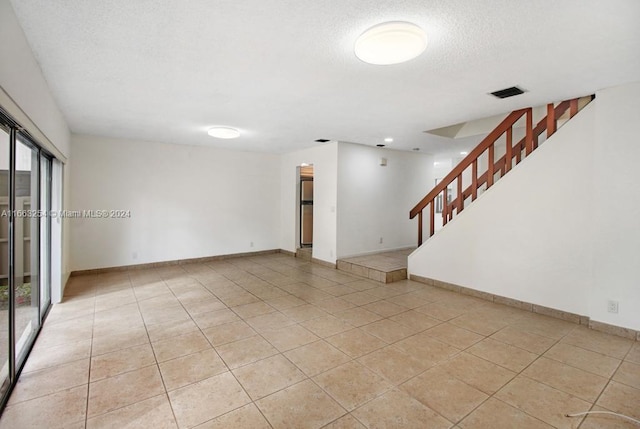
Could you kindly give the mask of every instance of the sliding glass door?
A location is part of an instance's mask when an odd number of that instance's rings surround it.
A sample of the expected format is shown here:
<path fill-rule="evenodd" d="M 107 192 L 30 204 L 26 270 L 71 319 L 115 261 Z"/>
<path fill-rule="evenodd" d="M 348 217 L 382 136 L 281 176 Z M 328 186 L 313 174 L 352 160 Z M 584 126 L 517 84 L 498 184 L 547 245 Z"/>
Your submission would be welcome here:
<path fill-rule="evenodd" d="M 0 407 L 4 405 L 34 342 L 51 302 L 51 186 L 52 158 L 39 147 L 37 143 L 14 122 L 0 110 L 0 384 Z"/>
<path fill-rule="evenodd" d="M 10 330 L 9 299 L 12 295 L 9 292 L 9 221 L 7 216 L 1 216 L 0 219 L 0 384 L 0 397 L 4 398 L 8 391 L 11 383 L 10 374 Z M 5 125 L 0 123 L 0 212 L 5 215 L 9 209 L 9 160 L 10 136 L 11 130 Z"/>
<path fill-rule="evenodd" d="M 51 216 L 42 216 L 40 219 L 40 323 L 44 318 L 45 314 L 51 303 Z M 40 158 L 40 210 L 45 213 L 50 213 L 52 197 L 51 191 L 52 179 L 52 159 L 47 157 L 41 153 Z"/>
<path fill-rule="evenodd" d="M 14 257 L 15 349 L 16 366 L 21 366 L 40 325 L 39 314 L 39 298 L 40 292 L 39 271 L 39 156 L 37 148 L 18 135 L 16 143 L 14 195 L 15 207 L 13 222 L 15 252 Z"/>

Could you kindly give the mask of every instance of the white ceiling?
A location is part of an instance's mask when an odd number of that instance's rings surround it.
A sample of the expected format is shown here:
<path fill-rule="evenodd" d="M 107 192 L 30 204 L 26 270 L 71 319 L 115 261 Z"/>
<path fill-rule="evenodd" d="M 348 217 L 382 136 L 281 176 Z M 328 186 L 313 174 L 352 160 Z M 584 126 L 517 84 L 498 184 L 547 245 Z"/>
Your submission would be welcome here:
<path fill-rule="evenodd" d="M 284 152 L 316 145 L 313 140 L 321 138 L 375 145 L 390 136 L 395 140 L 387 147 L 407 150 L 418 146 L 424 152 L 455 151 L 466 143 L 422 133 L 426 130 L 591 93 L 599 89 L 640 80 L 640 0 L 625 0 L 327 0 L 11 0 L 15 10 L 45 76 L 73 132 L 107 136 L 260 151 Z M 424 55 L 407 63 L 388 66 L 371 66 L 356 59 L 352 48 L 358 35 L 375 24 L 392 20 L 412 21 L 426 30 L 430 41 Z M 205 131 L 213 125 L 235 126 L 244 133 L 240 139 L 227 141 L 210 138 Z M 530 92 L 501 101 L 486 93 L 516 84 Z"/>

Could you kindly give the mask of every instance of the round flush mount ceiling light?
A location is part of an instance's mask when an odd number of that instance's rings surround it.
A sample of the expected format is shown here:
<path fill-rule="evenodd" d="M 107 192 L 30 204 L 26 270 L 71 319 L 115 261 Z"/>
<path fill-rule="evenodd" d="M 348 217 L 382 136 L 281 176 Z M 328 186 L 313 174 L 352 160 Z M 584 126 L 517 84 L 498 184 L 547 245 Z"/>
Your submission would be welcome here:
<path fill-rule="evenodd" d="M 389 143 L 393 142 L 393 138 L 389 137 L 388 137 L 383 140 L 387 143 Z"/>
<path fill-rule="evenodd" d="M 426 49 L 427 43 L 427 37 L 425 32 L 417 25 L 407 22 L 396 21 L 379 24 L 367 30 L 356 40 L 355 47 L 355 54 L 361 60 L 367 63 L 377 65 L 389 65 L 396 64 L 408 61 L 417 57 Z"/>
<path fill-rule="evenodd" d="M 217 126 L 209 129 L 208 131 L 208 135 L 216 138 L 225 139 L 232 139 L 236 138 L 240 136 L 240 131 L 234 128 L 221 126 Z"/>

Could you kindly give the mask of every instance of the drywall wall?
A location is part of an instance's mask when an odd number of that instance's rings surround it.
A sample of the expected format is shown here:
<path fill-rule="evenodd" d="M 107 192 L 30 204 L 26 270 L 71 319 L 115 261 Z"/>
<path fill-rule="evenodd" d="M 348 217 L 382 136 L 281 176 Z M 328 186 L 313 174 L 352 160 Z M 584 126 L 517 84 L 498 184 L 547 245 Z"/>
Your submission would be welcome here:
<path fill-rule="evenodd" d="M 409 220 L 409 210 L 433 188 L 433 155 L 384 149 L 361 145 L 339 142 L 338 149 L 337 254 L 339 258 L 385 250 L 414 246 L 417 242 L 417 219 Z M 381 157 L 386 159 L 386 166 L 380 166 Z"/>
<path fill-rule="evenodd" d="M 460 215 L 409 257 L 409 273 L 588 316 L 595 321 L 640 330 L 640 290 L 637 286 L 640 270 L 637 260 L 640 231 L 636 224 L 640 214 L 640 200 L 636 197 L 640 174 L 636 166 L 640 151 L 636 143 L 635 121 L 640 115 L 640 83 L 598 91 L 596 100 L 584 109 L 506 177 L 498 182 Z M 619 314 L 607 313 L 607 300 L 619 301 Z"/>
<path fill-rule="evenodd" d="M 594 173 L 594 222 L 590 232 L 594 240 L 594 276 L 593 289 L 590 295 L 590 315 L 593 320 L 640 330 L 640 223 L 640 200 L 638 188 L 640 181 L 638 133 L 637 122 L 640 117 L 640 83 L 605 90 L 597 93 L 596 106 Z M 619 301 L 619 314 L 607 313 L 607 300 Z"/>
<path fill-rule="evenodd" d="M 333 142 L 326 144 L 281 155 L 280 190 L 281 199 L 280 210 L 280 248 L 288 251 L 295 252 L 298 246 L 296 238 L 297 219 L 299 212 L 297 194 L 298 186 L 297 167 L 304 163 L 313 165 L 314 173 L 313 240 L 313 247 L 312 254 L 313 258 L 334 264 L 336 260 L 337 218 L 337 180 L 338 176 L 337 165 L 338 143 Z"/>
<path fill-rule="evenodd" d="M 50 144 L 56 147 L 47 147 L 55 155 L 59 157 L 69 157 L 70 139 L 68 126 L 55 100 L 18 22 L 9 0 L 0 0 L 0 59 L 0 99 L 3 107 L 46 147 Z"/>
<path fill-rule="evenodd" d="M 71 219 L 72 270 L 78 270 L 202 257 L 274 249 L 279 247 L 280 162 L 277 155 L 241 152 L 202 147 L 131 141 L 73 135 L 72 139 L 73 165 L 70 210 L 129 210 L 132 217 L 117 219 Z"/>
<path fill-rule="evenodd" d="M 594 104 L 586 108 L 524 162 L 515 167 L 505 178 L 499 181 L 409 257 L 409 273 L 436 279 L 508 297 L 586 315 L 588 302 L 585 292 L 593 282 L 592 265 L 591 215 L 593 199 L 591 181 L 592 153 L 587 142 L 593 140 Z"/>

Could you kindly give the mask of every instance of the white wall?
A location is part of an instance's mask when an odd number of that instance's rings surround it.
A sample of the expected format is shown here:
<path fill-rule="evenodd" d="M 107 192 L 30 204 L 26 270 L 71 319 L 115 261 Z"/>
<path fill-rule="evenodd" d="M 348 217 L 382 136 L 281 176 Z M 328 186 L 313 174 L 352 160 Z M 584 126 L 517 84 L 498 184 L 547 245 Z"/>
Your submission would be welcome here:
<path fill-rule="evenodd" d="M 241 152 L 202 147 L 120 140 L 74 135 L 71 140 L 74 159 L 70 210 L 103 209 L 131 210 L 131 219 L 71 219 L 71 226 L 72 270 L 78 270 L 239 253 L 279 248 L 279 192 L 280 164 L 278 155 Z"/>
<path fill-rule="evenodd" d="M 637 123 L 640 116 L 640 82 L 632 85 L 621 86 L 598 92 L 596 102 L 594 185 L 594 225 L 591 231 L 594 238 L 594 283 L 592 292 L 589 297 L 591 317 L 595 320 L 636 329 L 640 329 L 640 195 L 638 188 L 640 181 L 638 130 Z M 606 302 L 610 299 L 619 301 L 619 314 L 607 313 Z"/>
<path fill-rule="evenodd" d="M 299 212 L 296 193 L 298 180 L 296 167 L 304 163 L 313 165 L 314 171 L 314 194 L 313 245 L 312 256 L 317 259 L 332 263 L 336 262 L 336 253 L 337 213 L 336 209 L 337 201 L 337 182 L 338 172 L 337 167 L 338 143 L 333 142 L 324 145 L 285 154 L 281 156 L 280 188 L 281 199 L 280 210 L 280 248 L 288 251 L 295 252 L 298 246 L 296 240 L 296 218 Z"/>
<path fill-rule="evenodd" d="M 41 141 L 45 146 L 50 142 L 65 157 L 69 157 L 70 139 L 68 126 L 53 97 L 48 85 L 34 56 L 19 24 L 9 0 L 0 0 L 0 59 L 0 87 L 8 98 L 0 97 L 3 101 L 3 107 L 26 127 L 38 140 L 43 140 L 42 133 L 49 141 Z M 29 123 L 23 119 L 25 115 L 30 119 Z"/>
<path fill-rule="evenodd" d="M 0 59 L 0 105 L 52 154 L 62 161 L 67 161 L 70 156 L 70 132 L 65 119 L 56 102 L 18 22 L 9 0 L 0 0 Z M 64 229 L 53 227 L 52 232 L 52 243 L 56 245 L 51 252 L 60 256 L 55 262 L 60 266 L 52 266 L 52 290 L 54 301 L 61 296 L 70 272 L 68 261 L 70 256 L 69 239 L 63 235 L 68 235 L 68 227 L 65 220 Z M 66 196 L 71 195 L 66 180 L 63 192 Z"/>
<path fill-rule="evenodd" d="M 409 220 L 409 212 L 421 198 L 433 188 L 434 181 L 433 170 L 433 156 L 424 154 L 391 150 L 340 142 L 338 148 L 338 193 L 337 254 L 339 258 L 384 250 L 415 246 L 417 242 L 417 219 Z M 387 158 L 387 166 L 380 166 L 380 158 Z"/>
<path fill-rule="evenodd" d="M 499 181 L 446 227 L 409 257 L 409 270 L 411 274 L 432 278 L 492 293 L 588 316 L 593 320 L 640 330 L 640 289 L 637 285 L 640 269 L 637 262 L 640 233 L 637 223 L 640 213 L 640 201 L 637 197 L 637 185 L 640 181 L 640 172 L 636 166 L 640 151 L 636 143 L 634 122 L 640 115 L 640 84 L 598 91 L 596 101 L 585 108 L 504 179 Z M 618 315 L 605 312 L 608 298 L 620 301 L 620 311 Z"/>

